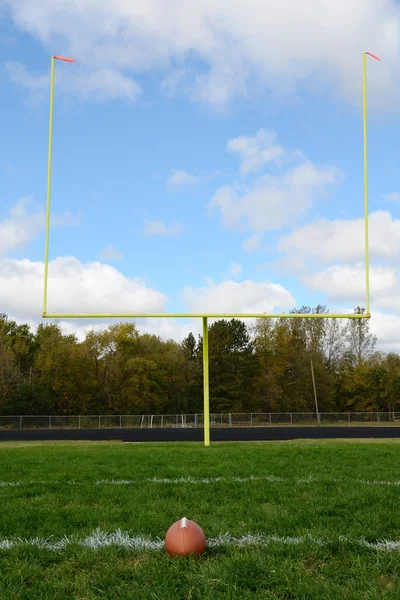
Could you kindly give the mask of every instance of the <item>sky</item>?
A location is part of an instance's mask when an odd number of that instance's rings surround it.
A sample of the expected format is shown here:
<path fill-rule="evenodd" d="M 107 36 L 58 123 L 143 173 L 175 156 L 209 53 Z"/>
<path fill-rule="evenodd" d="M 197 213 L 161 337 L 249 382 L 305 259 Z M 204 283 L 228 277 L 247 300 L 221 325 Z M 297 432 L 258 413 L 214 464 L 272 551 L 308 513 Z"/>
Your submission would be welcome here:
<path fill-rule="evenodd" d="M 321 304 L 336 312 L 351 312 L 356 305 L 365 306 L 363 191 L 362 52 L 371 51 L 383 61 L 368 60 L 368 145 L 370 206 L 371 330 L 378 335 L 381 351 L 400 350 L 400 291 L 398 261 L 400 254 L 400 186 L 398 165 L 400 157 L 400 3 L 393 0 L 308 0 L 307 4 L 289 0 L 197 0 L 195 4 L 178 0 L 80 0 L 79 4 L 66 0 L 0 0 L 0 310 L 19 322 L 40 323 L 42 314 L 49 108 L 49 76 L 51 55 L 73 56 L 75 63 L 56 61 L 48 312 L 277 312 Z M 139 329 L 177 340 L 201 329 L 199 320 L 149 319 L 138 322 Z M 89 328 L 109 325 L 107 321 L 64 321 L 61 327 L 82 337 Z"/>

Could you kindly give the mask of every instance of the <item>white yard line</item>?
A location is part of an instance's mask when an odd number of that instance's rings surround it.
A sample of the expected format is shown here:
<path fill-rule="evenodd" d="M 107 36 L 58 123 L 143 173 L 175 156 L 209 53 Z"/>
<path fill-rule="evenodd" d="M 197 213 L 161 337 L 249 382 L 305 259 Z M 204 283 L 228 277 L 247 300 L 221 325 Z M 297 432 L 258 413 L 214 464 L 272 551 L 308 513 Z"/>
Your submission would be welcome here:
<path fill-rule="evenodd" d="M 188 477 L 168 478 L 158 478 L 156 477 L 143 480 L 130 480 L 126 479 L 116 480 L 96 480 L 95 485 L 129 485 L 147 483 L 179 484 L 184 483 L 197 485 L 206 484 L 212 484 L 220 482 L 230 482 L 245 483 L 255 481 L 265 481 L 273 483 L 307 484 L 312 483 L 328 483 L 332 482 L 337 483 L 369 485 L 384 486 L 400 486 L 400 481 L 364 480 L 354 480 L 342 478 L 334 478 L 316 477 L 311 475 L 305 478 L 295 478 L 266 475 L 256 476 L 252 475 L 247 477 L 224 476 L 201 478 Z"/>
<path fill-rule="evenodd" d="M 51 538 L 13 539 L 0 539 L 0 550 L 6 551 L 18 547 L 35 547 L 52 551 L 62 551 L 72 545 L 78 545 L 96 551 L 102 548 L 113 546 L 134 550 L 145 551 L 161 551 L 164 547 L 164 541 L 160 538 L 151 538 L 138 535 L 131 537 L 130 533 L 119 529 L 112 533 L 105 532 L 98 529 L 81 539 L 75 536 L 69 537 L 65 536 L 57 541 Z M 298 546 L 304 544 L 319 546 L 327 546 L 334 543 L 338 543 L 344 546 L 356 546 L 376 551 L 400 552 L 400 540 L 379 540 L 375 542 L 369 542 L 363 538 L 353 540 L 342 536 L 335 539 L 325 539 L 317 538 L 310 534 L 296 537 L 286 536 L 255 534 L 249 533 L 240 537 L 233 536 L 229 533 L 221 533 L 219 536 L 207 539 L 207 548 L 234 547 L 266 547 L 272 544 L 291 546 Z"/>
<path fill-rule="evenodd" d="M 156 477 L 143 480 L 101 480 L 95 481 L 96 485 L 127 485 L 145 483 L 149 483 L 182 484 L 182 483 L 195 485 L 208 484 L 212 484 L 220 482 L 233 482 L 244 483 L 254 481 L 261 481 L 261 480 L 273 482 L 292 482 L 291 478 L 283 478 L 270 475 L 256 476 L 250 475 L 252 476 L 244 477 L 224 476 L 200 478 L 189 477 L 167 478 L 160 478 Z"/>
<path fill-rule="evenodd" d="M 230 476 L 224 476 L 197 478 L 189 476 L 185 477 L 155 477 L 144 479 L 105 479 L 93 481 L 56 480 L 50 481 L 0 481 L 0 488 L 5 487 L 16 487 L 34 485 L 57 485 L 61 484 L 74 486 L 75 485 L 86 485 L 90 484 L 98 486 L 105 485 L 113 485 L 117 486 L 132 485 L 140 485 L 149 483 L 160 484 L 181 484 L 204 485 L 214 484 L 219 482 L 244 483 L 260 481 L 275 483 L 303 484 L 320 483 L 357 484 L 372 486 L 391 486 L 400 487 L 400 481 L 371 480 L 343 478 L 330 478 L 310 476 L 303 478 L 297 478 L 283 477 L 271 475 L 265 475 L 257 476 L 251 475 L 246 477 Z"/>

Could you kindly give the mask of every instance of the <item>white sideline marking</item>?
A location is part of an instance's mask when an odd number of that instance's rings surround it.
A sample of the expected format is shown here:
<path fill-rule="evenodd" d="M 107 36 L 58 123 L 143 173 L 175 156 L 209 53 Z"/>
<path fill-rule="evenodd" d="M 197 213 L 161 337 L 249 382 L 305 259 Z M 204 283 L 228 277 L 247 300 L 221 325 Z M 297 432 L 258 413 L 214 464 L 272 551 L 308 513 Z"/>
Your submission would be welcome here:
<path fill-rule="evenodd" d="M 197 485 L 204 484 L 212 484 L 222 481 L 244 483 L 254 481 L 268 481 L 274 483 L 295 483 L 300 484 L 319 483 L 327 483 L 331 482 L 338 483 L 356 483 L 365 485 L 390 486 L 400 486 L 400 481 L 392 481 L 354 480 L 342 478 L 327 478 L 310 476 L 303 478 L 287 478 L 271 475 L 256 476 L 252 475 L 247 477 L 229 477 L 224 476 L 205 478 L 182 477 L 176 478 L 161 478 L 155 477 L 144 480 L 97 480 L 94 485 L 128 485 L 144 483 L 159 483 L 174 484 L 185 483 Z"/>
<path fill-rule="evenodd" d="M 239 547 L 248 546 L 267 546 L 273 543 L 277 543 L 289 545 L 297 545 L 308 542 L 321 546 L 328 544 L 330 542 L 313 537 L 310 533 L 303 536 L 297 537 L 255 534 L 247 534 L 239 538 L 232 536 L 228 533 L 224 534 L 220 534 L 217 538 L 212 538 L 206 541 L 209 547 L 218 547 L 232 545 Z"/>
<path fill-rule="evenodd" d="M 79 542 L 80 545 L 96 550 L 110 546 L 116 546 L 128 549 L 147 550 L 161 550 L 164 546 L 164 541 L 159 538 L 153 539 L 146 538 L 142 536 L 138 536 L 130 537 L 129 532 L 124 532 L 119 529 L 114 533 L 109 533 L 101 531 L 98 529 Z"/>
<path fill-rule="evenodd" d="M 163 478 L 155 477 L 144 480 L 98 480 L 94 483 L 97 485 L 129 485 L 141 483 L 186 483 L 194 484 L 195 485 L 216 483 L 220 481 L 227 481 L 244 483 L 245 482 L 264 480 L 274 482 L 294 481 L 291 479 L 287 479 L 270 475 L 256 476 L 251 475 L 247 477 L 225 477 L 221 476 L 217 477 L 205 478 L 182 477 L 176 478 Z"/>
<path fill-rule="evenodd" d="M 100 485 L 104 484 L 111 485 L 130 485 L 138 483 L 134 480 L 120 479 L 122 480 L 97 480 L 94 485 Z"/>
<path fill-rule="evenodd" d="M 33 538 L 29 540 L 25 539 L 18 538 L 15 540 L 7 540 L 9 539 L 0 540 L 0 550 L 7 550 L 19 546 L 32 546 L 44 549 L 56 551 L 60 551 L 65 549 L 71 542 L 66 536 L 57 541 L 53 542 L 48 539 L 40 538 Z"/>
<path fill-rule="evenodd" d="M 367 485 L 383 485 L 400 486 L 400 481 L 375 481 L 359 480 L 359 484 L 360 483 Z"/>
<path fill-rule="evenodd" d="M 265 475 L 257 476 L 251 475 L 246 477 L 228 476 L 224 476 L 200 478 L 189 477 L 165 478 L 155 477 L 151 478 L 134 480 L 135 479 L 107 479 L 97 480 L 93 482 L 68 480 L 38 481 L 0 481 L 0 488 L 5 487 L 18 487 L 32 485 L 54 485 L 63 484 L 72 486 L 77 485 L 86 485 L 89 483 L 96 485 L 136 485 L 146 483 L 181 484 L 191 484 L 195 485 L 208 484 L 212 484 L 220 482 L 232 482 L 243 483 L 255 481 L 267 481 L 273 483 L 309 484 L 314 483 L 334 483 L 357 484 L 373 486 L 391 486 L 400 487 L 400 481 L 368 480 L 361 479 L 356 480 L 332 477 L 334 478 L 315 477 L 311 475 L 304 478 L 298 478 L 282 477 L 271 475 Z"/>
<path fill-rule="evenodd" d="M 49 538 L 38 538 L 26 539 L 18 538 L 13 540 L 7 539 L 0 540 L 0 549 L 5 551 L 17 547 L 34 547 L 59 552 L 65 550 L 68 546 L 77 545 L 96 551 L 111 546 L 115 546 L 133 550 L 161 551 L 164 547 L 164 541 L 160 538 L 150 538 L 142 536 L 130 536 L 129 532 L 118 529 L 112 533 L 105 532 L 97 529 L 81 540 L 75 536 L 69 537 L 65 536 L 59 540 L 54 541 Z M 363 538 L 353 540 L 342 536 L 335 539 L 319 539 L 310 534 L 306 534 L 298 537 L 256 534 L 249 533 L 240 537 L 233 536 L 229 533 L 221 533 L 219 536 L 207 539 L 207 548 L 213 548 L 233 546 L 238 548 L 245 547 L 266 547 L 273 544 L 296 546 L 306 543 L 322 547 L 338 542 L 343 545 L 357 546 L 377 551 L 391 551 L 400 552 L 400 540 L 378 540 L 374 542 L 369 542 Z"/>
<path fill-rule="evenodd" d="M 0 487 L 11 487 L 24 485 L 24 483 L 20 482 L 8 482 L 0 481 Z"/>
<path fill-rule="evenodd" d="M 209 478 L 201 478 L 197 479 L 189 476 L 190 477 L 172 478 L 159 478 L 155 477 L 150 479 L 145 480 L 146 482 L 155 483 L 181 483 L 202 484 L 207 484 L 216 482 L 227 479 L 223 477 Z"/>

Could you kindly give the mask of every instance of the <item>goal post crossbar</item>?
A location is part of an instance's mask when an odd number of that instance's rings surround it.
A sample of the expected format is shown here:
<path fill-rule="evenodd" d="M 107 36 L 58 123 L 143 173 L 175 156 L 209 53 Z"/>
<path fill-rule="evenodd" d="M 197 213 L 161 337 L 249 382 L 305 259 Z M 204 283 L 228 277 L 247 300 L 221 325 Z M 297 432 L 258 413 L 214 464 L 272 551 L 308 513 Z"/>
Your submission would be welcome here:
<path fill-rule="evenodd" d="M 347 313 L 327 314 L 321 313 L 43 313 L 41 318 L 62 319 L 70 319 L 101 318 L 105 319 L 114 318 L 193 318 L 228 319 L 236 318 L 240 319 L 245 318 L 261 318 L 294 319 L 298 318 L 319 319 L 367 319 L 371 317 L 370 313 L 359 314 Z"/>

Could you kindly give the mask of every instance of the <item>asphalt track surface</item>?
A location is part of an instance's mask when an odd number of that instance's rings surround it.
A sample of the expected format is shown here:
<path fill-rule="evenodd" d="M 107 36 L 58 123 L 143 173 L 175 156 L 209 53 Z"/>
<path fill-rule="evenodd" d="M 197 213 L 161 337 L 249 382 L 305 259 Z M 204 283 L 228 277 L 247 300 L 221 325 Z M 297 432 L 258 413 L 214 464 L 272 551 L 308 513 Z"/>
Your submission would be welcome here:
<path fill-rule="evenodd" d="M 0 441 L 64 441 L 69 440 L 84 441 L 102 441 L 117 440 L 127 442 L 154 442 L 203 441 L 203 429 L 198 428 L 172 429 L 105 429 L 57 429 L 35 430 L 0 430 Z M 400 427 L 383 426 L 379 427 L 354 427 L 266 427 L 232 428 L 211 428 L 211 441 L 271 441 L 301 439 L 336 439 L 379 438 L 400 438 Z"/>

